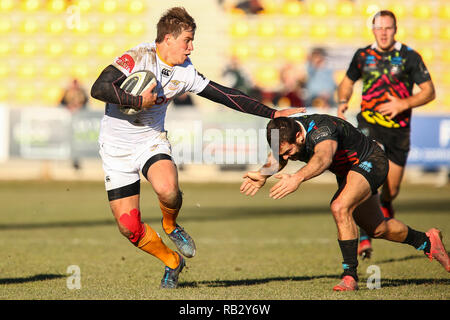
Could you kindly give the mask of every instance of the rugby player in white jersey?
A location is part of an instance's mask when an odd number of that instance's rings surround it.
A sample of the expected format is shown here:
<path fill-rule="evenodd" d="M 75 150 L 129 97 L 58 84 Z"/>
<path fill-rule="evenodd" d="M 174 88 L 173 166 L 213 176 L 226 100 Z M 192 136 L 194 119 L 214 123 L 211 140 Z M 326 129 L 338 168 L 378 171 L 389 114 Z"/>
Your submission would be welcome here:
<path fill-rule="evenodd" d="M 141 44 L 127 51 L 104 69 L 92 87 L 91 96 L 106 103 L 105 114 L 102 120 L 99 141 L 105 176 L 105 184 L 111 209 L 121 232 L 137 247 L 161 260 L 165 265 L 165 272 L 161 284 L 161 288 L 176 288 L 178 284 L 178 277 L 185 264 L 184 257 L 194 257 L 196 249 L 195 243 L 185 230 L 175 222 L 182 204 L 182 194 L 179 188 L 177 170 L 171 156 L 171 147 L 164 128 L 164 123 L 167 106 L 173 98 L 186 92 L 190 92 L 239 111 L 269 118 L 275 118 L 305 111 L 302 107 L 280 110 L 271 109 L 237 90 L 225 87 L 207 79 L 195 69 L 188 57 L 193 50 L 193 43 L 196 26 L 194 19 L 182 7 L 175 7 L 168 10 L 160 19 L 157 25 L 157 37 L 154 42 Z M 172 250 L 164 244 L 158 233 L 147 224 L 142 222 L 139 204 L 140 194 L 140 171 L 151 184 L 158 198 L 162 214 L 162 226 L 164 231 L 175 244 L 182 255 Z M 130 73 L 147 69 L 154 73 L 158 82 L 139 96 L 130 95 L 119 87 Z M 119 105 L 143 109 L 139 114 L 125 115 L 119 111 Z"/>

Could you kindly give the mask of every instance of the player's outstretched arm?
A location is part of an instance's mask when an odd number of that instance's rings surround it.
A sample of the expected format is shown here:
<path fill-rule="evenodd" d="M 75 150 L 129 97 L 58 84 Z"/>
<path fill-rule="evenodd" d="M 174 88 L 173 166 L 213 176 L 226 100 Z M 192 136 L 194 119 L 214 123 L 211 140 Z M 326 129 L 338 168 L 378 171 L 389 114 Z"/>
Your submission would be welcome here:
<path fill-rule="evenodd" d="M 110 65 L 105 68 L 97 79 L 94 83 L 91 89 L 91 96 L 96 99 L 109 103 L 121 105 L 126 106 L 132 106 L 138 108 L 142 108 L 142 96 L 135 96 L 128 93 L 119 87 L 126 78 L 126 75 L 112 65 Z"/>
<path fill-rule="evenodd" d="M 293 174 L 278 174 L 273 176 L 279 180 L 270 190 L 269 196 L 274 199 L 280 199 L 297 190 L 300 184 L 319 175 L 329 168 L 332 162 L 335 153 L 337 149 L 337 142 L 334 140 L 328 139 L 330 140 L 325 140 L 317 144 L 314 149 L 314 154 L 305 166 Z"/>
<path fill-rule="evenodd" d="M 282 159 L 278 162 L 270 152 L 267 162 L 263 165 L 261 169 L 257 171 L 250 171 L 243 175 L 244 180 L 240 188 L 241 193 L 252 196 L 256 194 L 259 189 L 263 187 L 267 179 L 274 174 L 282 170 L 287 164 L 287 160 Z"/>
<path fill-rule="evenodd" d="M 198 95 L 207 99 L 224 105 L 230 108 L 238 111 L 255 115 L 267 118 L 275 118 L 283 116 L 285 117 L 297 113 L 303 113 L 307 110 L 304 108 L 293 108 L 281 110 L 276 110 L 269 107 L 250 97 L 239 90 L 223 86 L 217 83 L 210 81 L 203 91 L 198 94 Z"/>

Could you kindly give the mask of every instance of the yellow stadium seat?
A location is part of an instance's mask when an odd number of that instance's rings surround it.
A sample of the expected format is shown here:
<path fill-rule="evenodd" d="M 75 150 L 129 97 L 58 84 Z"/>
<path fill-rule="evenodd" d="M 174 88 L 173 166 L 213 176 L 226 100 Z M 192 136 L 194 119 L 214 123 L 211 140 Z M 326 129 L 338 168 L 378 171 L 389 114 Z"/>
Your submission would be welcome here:
<path fill-rule="evenodd" d="M 78 0 L 73 3 L 73 6 L 82 13 L 84 13 L 89 12 L 92 8 L 92 1 L 88 0 Z"/>
<path fill-rule="evenodd" d="M 359 30 L 353 25 L 348 23 L 343 23 L 345 24 L 339 24 L 336 29 L 336 34 L 338 38 L 343 39 L 351 39 L 355 37 L 357 33 L 355 33 Z"/>
<path fill-rule="evenodd" d="M 310 36 L 314 39 L 323 39 L 327 37 L 329 35 L 330 31 L 328 26 L 324 24 L 319 23 L 314 25 L 313 25 L 310 30 Z"/>
<path fill-rule="evenodd" d="M 257 33 L 259 37 L 273 37 L 276 33 L 276 27 L 274 23 L 270 21 L 264 21 L 259 24 L 257 29 Z"/>
<path fill-rule="evenodd" d="M 0 101 L 4 102 L 9 101 L 9 99 L 10 91 L 6 88 L 0 88 Z"/>
<path fill-rule="evenodd" d="M 362 7 L 361 13 L 366 17 L 371 17 L 381 10 L 382 10 L 377 1 L 373 0 L 374 1 L 368 1 L 363 4 Z"/>
<path fill-rule="evenodd" d="M 446 2 L 448 3 L 443 3 L 439 8 L 438 13 L 439 11 L 439 17 L 443 19 L 450 19 L 450 3 Z"/>
<path fill-rule="evenodd" d="M 37 32 L 38 30 L 38 22 L 32 19 L 26 19 L 21 23 L 20 27 L 20 31 L 27 34 L 33 34 Z"/>
<path fill-rule="evenodd" d="M 115 33 L 115 32 L 117 28 L 116 22 L 111 20 L 107 20 L 109 21 L 103 21 L 105 22 L 101 23 L 100 29 L 101 33 L 106 34 L 111 34 Z"/>
<path fill-rule="evenodd" d="M 444 47 L 442 51 L 442 61 L 447 62 L 445 63 L 450 63 L 450 47 Z M 449 72 L 448 74 L 450 74 Z"/>
<path fill-rule="evenodd" d="M 136 0 L 132 1 L 129 1 L 128 4 L 127 8 L 128 12 L 134 14 L 138 14 L 144 12 L 145 8 L 145 6 L 144 1 L 140 0 Z"/>
<path fill-rule="evenodd" d="M 442 84 L 449 86 L 450 86 L 450 73 L 446 72 L 444 72 L 440 75 L 442 75 L 442 80 L 441 78 Z"/>
<path fill-rule="evenodd" d="M 257 69 L 255 75 L 255 81 L 257 85 L 263 88 L 272 88 L 279 84 L 279 78 L 280 76 L 279 71 L 277 68 L 269 66 L 262 66 Z"/>
<path fill-rule="evenodd" d="M 101 9 L 104 13 L 111 13 L 116 12 L 116 11 L 118 8 L 118 4 L 116 0 L 105 0 L 102 2 Z"/>
<path fill-rule="evenodd" d="M 25 79 L 29 79 L 34 77 L 36 74 L 36 67 L 32 64 L 29 63 L 19 66 L 17 74 L 19 78 Z"/>
<path fill-rule="evenodd" d="M 305 33 L 305 28 L 301 25 L 298 23 L 294 22 L 290 22 L 283 26 L 283 35 L 288 38 L 297 38 L 303 36 Z"/>
<path fill-rule="evenodd" d="M 106 57 L 112 58 L 116 56 L 117 54 L 117 49 L 115 45 L 111 43 L 103 43 L 99 48 L 99 52 L 101 56 Z"/>
<path fill-rule="evenodd" d="M 24 56 L 31 56 L 36 54 L 37 52 L 37 47 L 36 43 L 30 41 L 26 41 L 22 43 L 21 44 L 19 47 L 19 53 Z"/>
<path fill-rule="evenodd" d="M 76 43 L 72 48 L 72 54 L 75 56 L 85 56 L 90 52 L 90 48 L 89 43 L 85 41 L 83 41 Z"/>
<path fill-rule="evenodd" d="M 249 36 L 250 31 L 250 27 L 247 21 L 243 20 L 239 20 L 232 23 L 230 27 L 230 32 L 231 36 L 239 38 Z"/>
<path fill-rule="evenodd" d="M 75 65 L 71 67 L 70 73 L 73 78 L 76 78 L 82 81 L 86 80 L 88 77 L 89 73 L 89 69 L 86 64 L 82 64 L 78 65 Z"/>
<path fill-rule="evenodd" d="M 63 20 L 51 20 L 53 21 L 49 21 L 47 25 L 47 31 L 52 34 L 61 34 L 64 30 L 66 27 L 65 21 Z"/>
<path fill-rule="evenodd" d="M 450 25 L 444 25 L 441 29 L 440 35 L 441 39 L 449 41 L 450 39 Z"/>
<path fill-rule="evenodd" d="M 422 57 L 425 64 L 428 65 L 433 63 L 434 55 L 434 50 L 428 46 L 420 49 L 420 53 Z"/>
<path fill-rule="evenodd" d="M 327 15 L 328 11 L 328 7 L 327 3 L 320 1 L 315 1 L 309 4 L 309 12 L 312 16 L 317 17 L 322 17 Z"/>
<path fill-rule="evenodd" d="M 73 21 L 73 24 L 68 26 L 71 30 L 78 34 L 87 34 L 90 30 L 90 26 L 89 22 L 85 19 L 79 19 L 81 20 L 77 20 Z"/>
<path fill-rule="evenodd" d="M 263 45 L 258 48 L 257 53 L 258 57 L 264 60 L 271 60 L 275 59 L 276 55 L 276 49 L 274 46 L 270 45 Z"/>
<path fill-rule="evenodd" d="M 445 93 L 445 94 L 442 99 L 441 103 L 445 109 L 446 110 L 450 111 L 450 93 Z"/>
<path fill-rule="evenodd" d="M 12 22 L 9 20 L 5 18 L 1 19 L 0 20 L 0 34 L 6 34 L 10 32 L 11 32 L 12 28 Z"/>
<path fill-rule="evenodd" d="M 408 4 L 403 2 L 395 2 L 389 6 L 389 10 L 391 10 L 395 15 L 397 19 L 399 19 L 405 17 L 407 13 Z"/>
<path fill-rule="evenodd" d="M 289 0 L 284 2 L 282 8 L 282 12 L 284 15 L 291 16 L 297 16 L 303 13 L 304 11 L 304 5 L 302 2 L 295 0 Z"/>
<path fill-rule="evenodd" d="M 372 29 L 365 25 L 362 28 L 362 35 L 365 41 L 374 41 L 374 37 Z M 399 40 L 398 34 L 398 30 L 397 33 L 397 37 Z"/>
<path fill-rule="evenodd" d="M 51 0 L 47 2 L 47 8 L 50 12 L 55 13 L 60 13 L 65 11 L 66 7 L 66 1 L 64 0 Z"/>
<path fill-rule="evenodd" d="M 50 65 L 45 68 L 43 73 L 46 78 L 54 80 L 55 79 L 57 79 L 61 77 L 63 73 L 63 68 L 64 67 L 58 64 L 52 64 L 54 65 Z"/>
<path fill-rule="evenodd" d="M 37 93 L 35 87 L 31 82 L 27 85 L 23 84 L 15 91 L 17 102 L 22 103 L 29 103 L 33 101 L 36 96 Z"/>
<path fill-rule="evenodd" d="M 62 43 L 60 42 L 51 42 L 46 46 L 46 50 L 45 50 L 47 55 L 52 57 L 56 57 L 61 55 L 64 51 L 64 47 Z"/>
<path fill-rule="evenodd" d="M 7 12 L 11 11 L 14 7 L 14 5 L 16 0 L 0 0 L 0 11 L 3 12 Z"/>
<path fill-rule="evenodd" d="M 407 31 L 408 29 L 401 25 L 397 27 L 396 38 L 396 40 L 401 41 L 406 41 L 407 37 Z"/>
<path fill-rule="evenodd" d="M 60 102 L 62 98 L 63 93 L 63 89 L 59 86 L 46 86 L 42 91 L 42 98 L 45 103 L 53 105 L 58 105 Z"/>
<path fill-rule="evenodd" d="M 1 79 L 5 79 L 8 75 L 10 71 L 10 69 L 8 65 L 0 65 L 0 77 Z"/>
<path fill-rule="evenodd" d="M 238 58 L 239 60 L 244 61 L 250 58 L 251 50 L 249 45 L 247 44 L 243 44 L 237 43 L 239 44 L 233 44 L 231 48 L 231 56 L 234 56 Z"/>
<path fill-rule="evenodd" d="M 287 61 L 292 62 L 303 63 L 306 59 L 307 54 L 305 49 L 304 46 L 298 45 L 290 45 L 284 49 L 284 56 Z"/>
<path fill-rule="evenodd" d="M 1 41 L 0 44 L 0 56 L 9 56 L 12 50 L 12 44 L 6 41 Z"/>
<path fill-rule="evenodd" d="M 432 13 L 432 8 L 426 2 L 422 2 L 424 3 L 416 4 L 414 7 L 413 12 L 413 16 L 420 19 L 428 19 L 431 17 Z"/>
<path fill-rule="evenodd" d="M 417 26 L 415 30 L 415 36 L 418 38 L 416 39 L 425 40 L 431 40 L 433 36 L 433 31 L 431 26 L 427 24 L 424 24 Z"/>
<path fill-rule="evenodd" d="M 266 14 L 266 15 L 278 13 L 279 7 L 277 0 L 262 0 L 261 2 L 264 9 L 264 10 L 259 13 L 260 14 Z"/>
<path fill-rule="evenodd" d="M 127 26 L 126 30 L 128 34 L 133 35 L 140 35 L 144 33 L 145 31 L 145 23 L 138 21 L 130 21 Z"/>
<path fill-rule="evenodd" d="M 42 1 L 36 0 L 23 0 L 21 4 L 22 10 L 29 12 L 38 10 L 40 8 L 41 2 Z"/>
<path fill-rule="evenodd" d="M 338 2 L 336 9 L 337 16 L 342 17 L 350 17 L 354 14 L 355 10 L 354 4 L 352 1 L 346 0 L 342 0 Z"/>

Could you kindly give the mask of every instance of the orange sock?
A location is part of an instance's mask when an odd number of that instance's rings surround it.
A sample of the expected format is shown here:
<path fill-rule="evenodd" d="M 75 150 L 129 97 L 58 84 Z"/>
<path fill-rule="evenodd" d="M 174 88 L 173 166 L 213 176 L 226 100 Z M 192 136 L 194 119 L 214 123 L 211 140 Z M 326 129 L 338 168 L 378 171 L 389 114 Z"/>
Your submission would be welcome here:
<path fill-rule="evenodd" d="M 180 209 L 174 209 L 168 208 L 163 204 L 161 202 L 159 203 L 162 213 L 163 217 L 163 221 L 162 223 L 164 231 L 169 234 L 170 233 L 176 228 L 176 219 L 178 215 L 178 213 Z"/>
<path fill-rule="evenodd" d="M 156 232 L 148 225 L 144 223 L 145 229 L 145 233 L 143 237 L 138 241 L 137 247 L 146 252 L 156 257 L 162 261 L 165 265 L 172 269 L 176 268 L 180 262 L 178 254 L 165 245 L 157 232 Z"/>

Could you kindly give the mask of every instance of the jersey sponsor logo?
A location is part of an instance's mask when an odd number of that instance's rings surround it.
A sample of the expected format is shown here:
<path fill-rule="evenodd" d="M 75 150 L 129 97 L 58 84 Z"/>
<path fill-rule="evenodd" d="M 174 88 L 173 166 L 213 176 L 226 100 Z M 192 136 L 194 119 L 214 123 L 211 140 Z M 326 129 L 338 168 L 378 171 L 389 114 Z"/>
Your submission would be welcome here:
<path fill-rule="evenodd" d="M 375 67 L 376 65 L 376 60 L 375 56 L 371 55 L 369 55 L 366 57 L 365 64 L 369 67 Z"/>
<path fill-rule="evenodd" d="M 372 163 L 368 161 L 363 161 L 363 162 L 359 164 L 359 167 L 366 171 L 366 172 L 370 173 L 372 169 Z"/>
<path fill-rule="evenodd" d="M 381 125 L 381 126 L 389 128 L 395 128 L 404 127 L 408 124 L 406 122 L 402 120 L 398 123 L 390 119 L 375 111 L 370 110 L 366 110 L 360 113 L 363 117 L 368 123 Z"/>
<path fill-rule="evenodd" d="M 124 54 L 115 61 L 118 65 L 122 67 L 129 72 L 131 72 L 133 69 L 135 65 L 135 62 L 132 57 L 128 54 Z"/>
<path fill-rule="evenodd" d="M 162 76 L 167 77 L 169 77 L 172 71 L 166 68 L 163 68 L 161 72 Z"/>
<path fill-rule="evenodd" d="M 331 135 L 331 131 L 329 127 L 324 126 L 317 129 L 311 134 L 311 139 L 316 142 L 324 138 L 332 136 Z"/>

